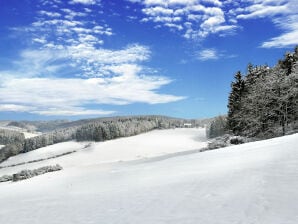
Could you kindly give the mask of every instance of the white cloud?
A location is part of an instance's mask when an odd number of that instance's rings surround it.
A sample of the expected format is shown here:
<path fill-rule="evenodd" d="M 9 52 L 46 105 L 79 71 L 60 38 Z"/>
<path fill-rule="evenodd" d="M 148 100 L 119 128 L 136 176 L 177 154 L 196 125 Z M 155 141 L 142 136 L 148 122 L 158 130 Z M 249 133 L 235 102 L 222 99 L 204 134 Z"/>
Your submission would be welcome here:
<path fill-rule="evenodd" d="M 41 37 L 42 38 L 34 38 L 32 39 L 33 41 L 34 42 L 42 44 L 46 44 L 47 42 L 45 38 Z"/>
<path fill-rule="evenodd" d="M 224 12 L 222 8 L 223 3 L 217 0 L 206 0 L 202 1 L 196 0 L 144 0 L 140 1 L 133 1 L 131 2 L 143 4 L 142 12 L 144 13 L 145 17 L 140 20 L 143 22 L 153 22 L 159 24 L 155 27 L 167 27 L 176 32 L 177 30 L 183 36 L 188 39 L 201 39 L 211 34 L 224 32 L 227 34 L 233 33 L 229 30 L 234 30 L 238 27 L 232 24 L 230 20 L 226 20 Z"/>
<path fill-rule="evenodd" d="M 297 1 L 287 0 L 244 0 L 238 1 L 226 0 L 222 1 L 218 0 L 126 0 L 143 6 L 142 12 L 144 13 L 144 18 L 141 19 L 142 22 L 153 22 L 158 24 L 154 27 L 168 27 L 172 31 L 177 32 L 187 39 L 201 40 L 212 34 L 217 34 L 223 36 L 234 34 L 237 29 L 242 26 L 238 25 L 238 20 L 243 20 L 261 18 L 268 18 L 282 30 L 284 31 L 280 36 L 274 37 L 262 44 L 262 47 L 280 47 L 291 46 L 297 44 L 297 19 L 292 21 L 292 18 L 298 14 Z M 176 20 L 172 19 L 176 16 L 180 18 Z"/>
<path fill-rule="evenodd" d="M 93 46 L 88 45 L 84 44 L 81 44 L 77 46 L 72 46 L 68 47 L 68 51 L 70 55 L 73 59 L 80 60 L 78 61 L 85 60 L 89 63 L 106 64 L 112 64 L 131 63 L 149 60 L 150 56 L 150 51 L 147 47 L 136 44 L 127 46 L 127 47 L 121 50 L 112 50 L 104 49 L 100 48 L 98 49 Z"/>
<path fill-rule="evenodd" d="M 141 65 L 150 59 L 151 52 L 148 47 L 137 44 L 132 44 L 120 49 L 106 49 L 102 47 L 103 42 L 102 37 L 113 35 L 112 29 L 106 24 L 99 24 L 85 16 L 86 10 L 84 4 L 94 4 L 99 1 L 87 0 L 72 0 L 71 3 L 79 3 L 75 10 L 62 7 L 58 8 L 49 2 L 43 1 L 47 7 L 47 11 L 41 11 L 32 26 L 19 29 L 32 35 L 32 46 L 20 52 L 19 59 L 12 62 L 10 71 L 0 71 L 0 111 L 20 111 L 49 116 L 56 115 L 66 116 L 85 115 L 104 115 L 113 113 L 114 111 L 100 109 L 101 105 L 124 105 L 136 103 L 158 104 L 172 102 L 184 99 L 184 97 L 167 94 L 161 92 L 162 87 L 173 81 L 163 76 L 157 76 L 154 70 Z M 167 25 L 177 29 L 174 22 L 180 20 L 178 16 L 174 16 Z M 167 13 L 161 8 L 154 9 L 162 14 Z M 60 17 L 51 16 L 57 11 L 61 13 Z M 88 105 L 92 105 L 92 108 L 100 108 L 91 110 Z M 80 20 L 75 19 L 80 15 Z M 51 7 L 55 8 L 51 13 Z M 96 10 L 97 5 L 93 6 Z"/>
<path fill-rule="evenodd" d="M 62 30 L 67 32 L 68 28 L 70 28 L 78 26 L 82 26 L 83 24 L 82 22 L 74 20 L 70 21 L 70 20 L 57 19 L 54 19 L 50 20 L 41 20 L 33 23 L 32 26 L 38 28 L 40 28 L 44 30 L 48 27 L 55 28 L 57 31 Z"/>
<path fill-rule="evenodd" d="M 203 49 L 197 52 L 196 52 L 195 56 L 198 60 L 203 61 L 212 60 L 225 59 L 229 59 L 234 58 L 239 56 L 235 54 L 228 54 L 224 51 L 220 51 L 216 49 L 212 48 L 208 48 L 210 49 Z"/>
<path fill-rule="evenodd" d="M 154 5 L 168 5 L 172 6 L 181 5 L 191 5 L 197 2 L 197 0 L 143 0 L 145 1 L 140 1 L 138 2 L 143 2 L 144 4 L 149 6 Z M 137 1 L 132 0 L 132 2 L 136 2 Z"/>
<path fill-rule="evenodd" d="M 79 107 L 70 107 L 72 108 L 62 109 L 62 110 L 59 108 L 50 108 L 47 110 L 30 110 L 26 111 L 35 114 L 50 116 L 76 116 L 89 115 L 87 116 L 94 115 L 109 115 L 114 113 L 117 111 L 108 111 L 97 109 L 99 110 L 91 110 Z"/>
<path fill-rule="evenodd" d="M 179 30 L 183 30 L 183 27 L 180 25 L 179 25 L 172 23 L 165 23 L 165 26 L 171 28 L 173 28 Z"/>
<path fill-rule="evenodd" d="M 98 0 L 72 0 L 68 2 L 71 4 L 77 4 L 80 3 L 78 4 L 89 5 L 93 5 L 99 2 Z"/>
<path fill-rule="evenodd" d="M 224 15 L 220 15 L 218 16 L 210 17 L 203 22 L 200 26 L 202 29 L 203 30 L 207 32 L 210 31 L 208 32 L 213 32 L 216 30 L 213 28 L 217 27 L 224 22 L 225 22 L 225 20 L 223 16 Z"/>
<path fill-rule="evenodd" d="M 66 7 L 67 5 L 60 3 L 61 4 L 58 9 L 54 7 L 47 7 L 47 10 L 40 10 L 36 19 L 29 27 L 24 27 L 17 29 L 20 31 L 31 33 L 33 41 L 37 44 L 41 44 L 41 47 L 56 48 L 62 46 L 75 46 L 81 43 L 93 45 L 103 44 L 103 37 L 113 35 L 113 31 L 108 25 L 102 22 L 101 25 L 93 19 L 87 16 L 90 11 L 83 3 L 100 3 L 96 0 L 89 1 L 83 0 L 76 0 L 76 3 L 80 3 L 75 9 Z M 92 6 L 95 10 L 99 10 L 101 6 L 97 4 Z M 51 16 L 49 15 L 59 15 L 59 18 Z"/>
<path fill-rule="evenodd" d="M 188 20 L 191 21 L 198 21 L 202 20 L 202 15 L 189 14 L 187 17 Z"/>
<path fill-rule="evenodd" d="M 290 32 L 288 32 L 277 37 L 275 37 L 273 38 L 268 41 L 263 42 L 261 46 L 265 48 L 273 48 L 271 47 L 278 48 L 282 48 L 287 47 L 294 46 L 298 44 L 298 30 L 294 30 Z"/>
<path fill-rule="evenodd" d="M 203 2 L 210 3 L 217 6 L 222 6 L 223 5 L 221 1 L 217 0 L 203 0 Z"/>
<path fill-rule="evenodd" d="M 1 111 L 14 112 L 24 112 L 32 110 L 36 109 L 35 108 L 30 106 L 26 106 L 13 104 L 0 104 L 0 113 Z"/>
<path fill-rule="evenodd" d="M 109 65 L 136 64 L 146 61 L 150 59 L 150 55 L 151 53 L 148 47 L 136 44 L 131 45 L 119 50 L 110 50 L 102 48 L 97 48 L 89 44 L 80 44 L 76 46 L 63 46 L 51 45 L 43 49 L 37 50 L 25 50 L 20 53 L 20 60 L 14 61 L 13 64 L 13 70 L 7 72 L 19 77 L 24 77 L 47 76 L 51 76 L 59 74 L 59 76 L 67 75 L 74 73 L 82 77 L 101 77 L 109 75 L 112 75 L 111 69 L 106 69 Z"/>
<path fill-rule="evenodd" d="M 55 12 L 51 12 L 42 10 L 40 11 L 39 12 L 40 15 L 45 15 L 49 17 L 60 17 L 61 15 L 62 14 Z"/>
<path fill-rule="evenodd" d="M 122 105 L 136 103 L 144 103 L 153 104 L 173 102 L 179 100 L 184 99 L 184 97 L 158 93 L 157 90 L 163 86 L 172 82 L 167 77 L 143 75 L 142 67 L 131 64 L 123 64 L 121 65 L 114 65 L 108 66 L 105 69 L 109 70 L 115 74 L 115 76 L 103 78 L 91 78 L 87 79 L 77 78 L 21 78 L 13 78 L 8 80 L 4 80 L 0 88 L 0 101 L 3 106 L 0 109 L 5 110 L 17 110 L 27 111 L 33 113 L 50 115 L 54 113 L 57 115 L 89 114 L 100 113 L 100 114 L 111 113 L 111 111 L 91 111 L 83 107 L 84 104 L 91 104 L 100 105 L 104 104 L 115 105 Z"/>
<path fill-rule="evenodd" d="M 199 51 L 197 55 L 197 58 L 202 61 L 211 60 L 215 60 L 219 58 L 219 53 L 214 49 L 206 49 Z"/>
<path fill-rule="evenodd" d="M 69 20 L 73 20 L 76 17 L 84 17 L 88 15 L 86 12 L 80 12 L 65 8 L 61 9 L 61 11 L 62 11 L 66 14 L 65 17 L 65 18 Z"/>
<path fill-rule="evenodd" d="M 237 19 L 247 19 L 264 18 L 264 17 L 272 19 L 272 22 L 279 28 L 283 31 L 283 33 L 266 41 L 261 44 L 261 47 L 267 48 L 278 47 L 276 48 L 287 47 L 291 47 L 298 44 L 298 13 L 297 2 L 289 0 L 268 0 L 264 1 L 258 0 L 247 0 L 247 5 L 244 7 L 239 7 L 231 11 L 232 14 L 236 16 Z"/>
<path fill-rule="evenodd" d="M 174 11 L 171 9 L 166 8 L 159 6 L 155 6 L 157 7 L 152 7 L 143 9 L 142 11 L 146 14 L 151 16 L 164 15 L 169 15 L 173 14 Z"/>
<path fill-rule="evenodd" d="M 237 15 L 237 17 L 235 18 L 242 19 L 246 19 L 255 18 L 272 16 L 277 14 L 288 13 L 289 11 L 288 6 L 286 5 L 268 6 L 261 4 L 257 5 L 253 5 L 249 7 L 248 7 L 243 11 L 247 11 L 247 14 L 243 14 Z"/>
<path fill-rule="evenodd" d="M 263 42 L 261 46 L 265 48 L 270 48 L 274 47 L 279 48 L 293 46 L 298 45 L 298 15 L 291 15 L 286 18 L 280 19 L 276 19 L 275 22 L 278 26 L 285 31 L 281 35 L 270 39 L 270 40 Z"/>

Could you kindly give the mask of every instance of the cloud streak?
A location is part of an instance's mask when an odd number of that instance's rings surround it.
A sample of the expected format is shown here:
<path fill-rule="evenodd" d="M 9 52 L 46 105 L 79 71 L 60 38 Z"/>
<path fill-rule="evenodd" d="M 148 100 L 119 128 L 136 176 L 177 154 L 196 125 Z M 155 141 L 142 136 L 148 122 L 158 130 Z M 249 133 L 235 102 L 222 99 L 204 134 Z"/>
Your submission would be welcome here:
<path fill-rule="evenodd" d="M 279 36 L 274 37 L 267 41 L 264 41 L 261 45 L 261 47 L 268 48 L 272 48 L 291 47 L 298 44 L 298 31 L 297 33 L 298 25 L 298 13 L 297 2 L 289 0 L 269 0 L 265 1 L 257 0 L 245 0 L 246 5 L 245 7 L 241 6 L 233 10 L 230 10 L 230 13 L 234 14 L 235 17 L 240 20 L 252 19 L 261 18 L 267 18 L 271 19 L 276 26 L 283 31 Z"/>
<path fill-rule="evenodd" d="M 268 48 L 273 48 L 271 47 L 280 48 L 297 45 L 298 43 L 298 15 L 291 15 L 286 18 L 280 19 L 275 19 L 274 21 L 277 26 L 281 27 L 282 31 L 283 29 L 284 31 L 280 36 L 274 37 L 269 40 L 262 43 L 261 47 Z"/>
<path fill-rule="evenodd" d="M 130 64 L 123 64 L 121 65 L 113 66 L 108 69 L 118 75 L 110 78 L 88 78 L 90 79 L 74 78 L 69 79 L 61 78 L 20 78 L 6 80 L 0 87 L 0 111 L 5 111 L 20 110 L 38 114 L 49 115 L 57 114 L 64 115 L 85 114 L 92 115 L 96 113 L 101 114 L 108 114 L 112 111 L 104 111 L 100 110 L 96 112 L 82 107 L 85 104 L 101 105 L 105 104 L 110 105 L 125 105 L 135 103 L 142 103 L 155 104 L 171 102 L 184 99 L 185 98 L 171 95 L 157 93 L 157 90 L 173 81 L 165 77 L 140 75 L 143 68 Z"/>
<path fill-rule="evenodd" d="M 100 2 L 101 1 L 95 0 L 72 0 L 68 2 L 71 4 L 78 4 L 89 5 L 93 5 Z"/>

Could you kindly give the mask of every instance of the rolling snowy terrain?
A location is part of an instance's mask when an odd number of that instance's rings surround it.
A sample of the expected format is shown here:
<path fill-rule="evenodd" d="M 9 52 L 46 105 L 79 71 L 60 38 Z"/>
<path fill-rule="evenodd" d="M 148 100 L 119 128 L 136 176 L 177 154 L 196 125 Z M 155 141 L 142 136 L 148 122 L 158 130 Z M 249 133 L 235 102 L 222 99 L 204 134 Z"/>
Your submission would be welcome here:
<path fill-rule="evenodd" d="M 298 134 L 262 141 L 249 143 L 196 154 L 195 150 L 206 146 L 206 141 L 203 129 L 176 129 L 155 131 L 136 136 L 98 143 L 80 143 L 70 142 L 58 144 L 13 157 L 0 165 L 7 166 L 22 162 L 49 157 L 67 152 L 73 153 L 52 159 L 13 167 L 9 167 L 0 169 L 0 175 L 17 172 L 22 169 L 31 169 L 47 165 L 54 165 L 58 162 L 64 169 L 60 171 L 39 176 L 19 182 L 10 182 L 0 183 L 0 223 L 12 224 L 43 223 L 47 224 L 88 223 L 105 223 L 109 224 L 122 223 L 162 224 L 166 223 L 189 224 L 196 223 L 213 224 L 253 223 L 260 224 L 298 224 L 298 151 L 297 146 Z"/>

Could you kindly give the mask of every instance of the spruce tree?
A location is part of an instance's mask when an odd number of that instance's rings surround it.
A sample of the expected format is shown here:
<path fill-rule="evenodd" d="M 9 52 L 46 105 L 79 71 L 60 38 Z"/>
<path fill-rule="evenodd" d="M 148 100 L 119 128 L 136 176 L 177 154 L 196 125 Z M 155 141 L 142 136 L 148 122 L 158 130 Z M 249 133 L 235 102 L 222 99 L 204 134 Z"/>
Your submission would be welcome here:
<path fill-rule="evenodd" d="M 228 115 L 227 122 L 228 128 L 233 131 L 232 132 L 236 134 L 242 129 L 241 125 L 239 121 L 239 113 L 241 109 L 241 98 L 243 93 L 244 87 L 244 81 L 242 78 L 241 72 L 239 71 L 238 71 L 235 76 L 235 80 L 231 85 L 232 90 L 229 96 L 228 105 Z"/>

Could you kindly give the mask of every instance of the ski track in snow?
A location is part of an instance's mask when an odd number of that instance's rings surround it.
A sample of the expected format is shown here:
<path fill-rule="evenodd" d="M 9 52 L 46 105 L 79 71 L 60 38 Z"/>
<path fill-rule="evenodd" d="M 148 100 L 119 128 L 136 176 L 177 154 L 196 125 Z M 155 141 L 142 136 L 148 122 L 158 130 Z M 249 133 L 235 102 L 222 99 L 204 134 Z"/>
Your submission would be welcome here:
<path fill-rule="evenodd" d="M 196 133 L 203 134 L 198 130 L 190 130 L 166 130 L 147 133 L 139 136 L 93 144 L 87 149 L 56 159 L 66 168 L 61 171 L 47 174 L 19 182 L 6 182 L 0 184 L 0 223 L 11 224 L 43 223 L 48 224 L 86 223 L 129 224 L 139 223 L 146 224 L 163 224 L 167 223 L 188 224 L 298 224 L 298 150 L 297 146 L 298 134 L 262 141 L 249 143 L 201 153 L 196 153 L 163 159 L 154 159 L 155 156 L 164 156 L 167 145 L 187 145 L 186 150 L 190 150 Z M 144 155 L 148 156 L 147 147 L 155 146 L 151 139 L 156 135 L 164 140 L 159 149 L 155 148 L 149 159 L 135 161 L 142 151 L 128 150 L 135 144 L 137 148 L 144 148 Z M 127 150 L 126 162 L 117 162 L 109 163 L 103 162 L 112 158 L 105 149 L 113 150 Z M 40 162 L 39 166 L 48 162 L 53 164 L 57 160 Z M 118 157 L 114 156 L 113 161 L 118 161 Z M 17 160 L 18 155 L 10 161 Z M 202 135 L 201 141 L 206 141 Z M 159 138 L 154 143 L 158 145 Z M 101 151 L 104 158 L 100 158 Z M 168 154 L 176 151 L 167 151 Z M 124 155 L 119 152 L 119 157 Z M 2 168 L 1 173 L 6 171 Z"/>

